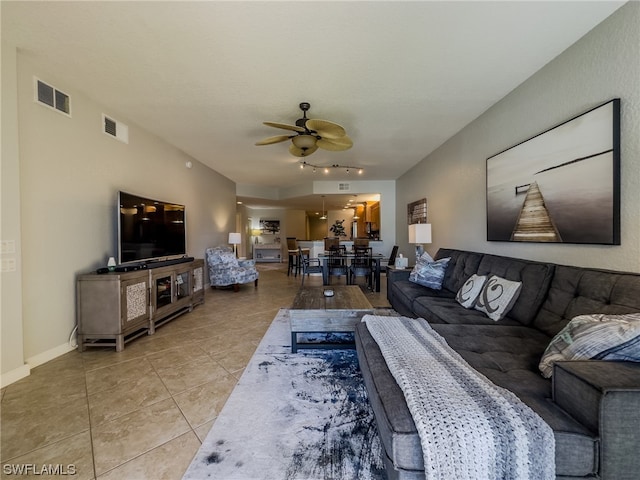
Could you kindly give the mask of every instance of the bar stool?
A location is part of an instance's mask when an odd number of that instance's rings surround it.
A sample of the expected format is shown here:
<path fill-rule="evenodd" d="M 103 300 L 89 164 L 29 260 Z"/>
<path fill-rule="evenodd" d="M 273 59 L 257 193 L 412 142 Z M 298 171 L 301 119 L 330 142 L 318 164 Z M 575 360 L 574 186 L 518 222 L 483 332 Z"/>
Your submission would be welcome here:
<path fill-rule="evenodd" d="M 297 239 L 294 237 L 287 237 L 288 261 L 288 270 L 287 274 L 288 276 L 293 272 L 296 277 L 298 273 L 302 271 L 302 262 L 300 256 L 300 250 L 297 243 Z M 309 249 L 301 249 L 301 251 L 307 255 L 309 255 L 310 251 Z"/>
<path fill-rule="evenodd" d="M 296 277 L 299 268 L 298 253 L 297 241 L 295 237 L 286 237 L 288 253 L 288 265 L 287 275 L 288 277 L 293 271 Z"/>

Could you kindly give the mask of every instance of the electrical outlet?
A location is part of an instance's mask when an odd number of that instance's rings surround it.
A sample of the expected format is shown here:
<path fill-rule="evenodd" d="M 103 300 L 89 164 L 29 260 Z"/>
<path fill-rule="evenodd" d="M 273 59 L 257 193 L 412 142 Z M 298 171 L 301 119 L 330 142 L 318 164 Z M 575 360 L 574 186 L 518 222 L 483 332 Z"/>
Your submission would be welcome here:
<path fill-rule="evenodd" d="M 16 270 L 16 262 L 15 258 L 7 258 L 5 259 L 1 259 L 1 263 L 0 270 L 2 272 L 15 272 Z"/>
<path fill-rule="evenodd" d="M 0 254 L 10 254 L 15 253 L 15 240 L 2 240 L 0 243 Z"/>

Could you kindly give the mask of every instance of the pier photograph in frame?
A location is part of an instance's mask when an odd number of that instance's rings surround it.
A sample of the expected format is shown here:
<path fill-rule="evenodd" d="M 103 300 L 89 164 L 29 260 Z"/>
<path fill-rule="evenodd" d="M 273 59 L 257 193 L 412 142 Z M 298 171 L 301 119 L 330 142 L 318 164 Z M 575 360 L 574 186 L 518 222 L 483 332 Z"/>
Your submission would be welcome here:
<path fill-rule="evenodd" d="M 487 241 L 545 242 L 581 244 L 620 244 L 620 99 L 613 99 L 529 139 L 488 158 L 486 162 L 487 178 Z"/>

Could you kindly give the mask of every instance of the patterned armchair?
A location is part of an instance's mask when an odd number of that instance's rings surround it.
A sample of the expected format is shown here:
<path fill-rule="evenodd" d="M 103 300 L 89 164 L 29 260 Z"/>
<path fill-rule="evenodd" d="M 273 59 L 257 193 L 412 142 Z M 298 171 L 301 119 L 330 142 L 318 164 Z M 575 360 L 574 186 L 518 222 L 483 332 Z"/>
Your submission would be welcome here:
<path fill-rule="evenodd" d="M 218 247 L 210 248 L 206 249 L 206 258 L 209 271 L 210 282 L 212 287 L 223 286 L 233 286 L 234 291 L 238 292 L 240 284 L 254 282 L 257 288 L 259 273 L 255 267 L 255 260 L 238 260 L 230 247 L 222 246 Z"/>

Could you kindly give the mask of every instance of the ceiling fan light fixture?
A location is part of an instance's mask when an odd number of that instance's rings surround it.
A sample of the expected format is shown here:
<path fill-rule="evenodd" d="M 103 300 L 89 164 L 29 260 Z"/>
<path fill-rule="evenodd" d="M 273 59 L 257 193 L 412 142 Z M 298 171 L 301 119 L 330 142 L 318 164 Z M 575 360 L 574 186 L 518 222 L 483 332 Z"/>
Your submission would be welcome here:
<path fill-rule="evenodd" d="M 263 122 L 264 125 L 268 126 L 297 132 L 297 135 L 280 135 L 267 138 L 257 142 L 256 145 L 268 145 L 285 141 L 291 138 L 291 144 L 289 150 L 292 155 L 299 157 L 305 157 L 311 155 L 319 148 L 330 151 L 342 151 L 350 149 L 353 145 L 353 142 L 342 126 L 330 121 L 318 119 L 308 119 L 306 113 L 310 107 L 309 102 L 303 102 L 298 105 L 303 112 L 303 117 L 295 121 L 295 125 L 291 125 L 277 122 Z"/>
<path fill-rule="evenodd" d="M 297 147 L 304 150 L 305 149 L 311 148 L 315 146 L 317 140 L 315 136 L 308 134 L 301 134 L 292 138 L 292 143 Z"/>

